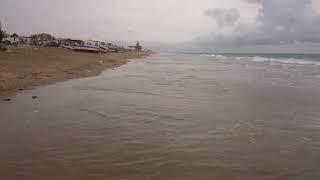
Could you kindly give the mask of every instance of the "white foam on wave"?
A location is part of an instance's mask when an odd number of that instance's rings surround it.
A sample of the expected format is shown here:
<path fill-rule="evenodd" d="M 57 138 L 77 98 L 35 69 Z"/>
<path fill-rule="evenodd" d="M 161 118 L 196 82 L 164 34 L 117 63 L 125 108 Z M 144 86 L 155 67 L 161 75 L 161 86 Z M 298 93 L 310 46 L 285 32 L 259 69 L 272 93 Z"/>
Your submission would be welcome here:
<path fill-rule="evenodd" d="M 217 55 L 216 58 L 222 59 L 226 59 L 228 57 L 221 55 Z"/>
<path fill-rule="evenodd" d="M 212 57 L 216 57 L 216 55 L 214 54 L 201 54 L 200 56 Z"/>
<path fill-rule="evenodd" d="M 285 64 L 289 64 L 304 65 L 320 65 L 320 62 L 313 61 L 300 59 L 292 58 L 270 58 L 257 56 L 250 59 L 254 62 L 272 62 Z"/>
<path fill-rule="evenodd" d="M 252 61 L 257 62 L 269 62 L 270 61 L 269 58 L 262 57 L 256 56 L 257 57 L 253 57 L 252 60 Z"/>
<path fill-rule="evenodd" d="M 241 56 L 231 56 L 229 57 L 217 54 L 203 54 L 200 56 L 204 56 L 213 58 L 219 60 L 225 59 L 234 60 L 249 60 L 255 62 L 261 62 L 277 63 L 286 64 L 305 65 L 320 65 L 320 62 L 318 61 L 307 60 L 303 59 L 291 58 L 274 58 L 258 56 L 253 57 Z"/>
<path fill-rule="evenodd" d="M 228 57 L 222 55 L 216 54 L 201 54 L 200 56 L 212 57 L 215 58 L 220 59 L 224 59 Z"/>

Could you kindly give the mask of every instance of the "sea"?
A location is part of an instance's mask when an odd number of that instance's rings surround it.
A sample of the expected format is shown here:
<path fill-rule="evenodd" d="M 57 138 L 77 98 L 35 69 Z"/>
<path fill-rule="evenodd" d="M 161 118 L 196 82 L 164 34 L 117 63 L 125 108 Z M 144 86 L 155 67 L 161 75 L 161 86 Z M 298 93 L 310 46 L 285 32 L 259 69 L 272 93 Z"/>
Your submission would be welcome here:
<path fill-rule="evenodd" d="M 7 180 L 121 180 L 195 180 L 316 180 L 320 179 L 320 54 L 265 54 L 159 53 L 145 58 L 132 60 L 127 64 L 113 70 L 107 70 L 98 76 L 71 80 L 22 92 L 12 97 L 12 102 L 0 102 L 0 179 Z"/>

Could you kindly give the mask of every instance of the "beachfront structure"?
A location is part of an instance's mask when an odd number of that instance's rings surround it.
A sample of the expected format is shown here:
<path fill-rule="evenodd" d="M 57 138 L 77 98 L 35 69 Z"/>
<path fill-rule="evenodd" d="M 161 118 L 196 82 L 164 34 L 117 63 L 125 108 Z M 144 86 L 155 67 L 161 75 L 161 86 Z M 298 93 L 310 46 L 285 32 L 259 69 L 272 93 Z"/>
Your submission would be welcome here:
<path fill-rule="evenodd" d="M 119 52 L 119 47 L 116 45 L 112 43 L 106 43 L 106 45 L 108 48 L 110 52 Z"/>
<path fill-rule="evenodd" d="M 13 44 L 14 42 L 14 38 L 10 36 L 8 36 L 4 38 L 3 41 L 5 44 Z"/>
<path fill-rule="evenodd" d="M 49 42 L 55 41 L 55 37 L 52 36 L 52 35 L 44 33 L 40 33 L 42 34 L 37 34 L 31 35 L 31 44 L 38 45 L 43 45 Z"/>
<path fill-rule="evenodd" d="M 98 48 L 103 50 L 108 51 L 108 48 L 104 42 L 97 41 L 91 40 L 87 41 L 85 41 L 85 46 L 89 47 Z"/>
<path fill-rule="evenodd" d="M 100 48 L 98 47 L 103 46 L 101 42 L 100 41 L 88 40 L 90 41 L 85 41 L 85 46 L 92 47 Z"/>
<path fill-rule="evenodd" d="M 56 40 L 58 41 L 57 42 L 62 46 L 83 46 L 85 45 L 84 41 L 75 39 L 66 39 L 60 38 Z"/>
<path fill-rule="evenodd" d="M 29 36 L 20 36 L 19 39 L 19 43 L 24 44 L 31 44 L 32 40 L 31 42 L 32 38 Z"/>
<path fill-rule="evenodd" d="M 15 44 L 13 43 L 20 44 L 32 44 L 32 37 L 28 36 L 19 36 L 16 34 L 11 34 L 13 35 L 9 35 L 3 40 L 8 44 Z"/>
<path fill-rule="evenodd" d="M 138 40 L 135 46 L 128 46 L 128 48 L 133 50 L 140 51 L 142 50 L 142 46 L 140 44 Z"/>
<path fill-rule="evenodd" d="M 72 39 L 64 39 L 61 38 L 57 39 L 57 41 L 60 46 L 72 49 L 79 51 L 83 51 L 92 52 L 95 50 L 99 51 L 100 52 L 118 52 L 118 47 L 112 44 L 113 43 L 108 43 L 92 40 L 85 41 Z"/>
<path fill-rule="evenodd" d="M 29 36 L 18 36 L 18 35 L 14 33 L 15 34 L 9 35 L 3 39 L 4 42 L 8 44 L 23 44 L 40 45 L 44 45 L 53 42 L 55 42 L 55 38 L 52 35 L 44 33 L 40 34 L 36 34 Z"/>
<path fill-rule="evenodd" d="M 44 33 L 40 33 L 42 34 L 36 34 L 31 36 L 32 38 L 42 41 L 54 41 L 55 39 L 56 38 L 52 36 L 52 35 Z"/>

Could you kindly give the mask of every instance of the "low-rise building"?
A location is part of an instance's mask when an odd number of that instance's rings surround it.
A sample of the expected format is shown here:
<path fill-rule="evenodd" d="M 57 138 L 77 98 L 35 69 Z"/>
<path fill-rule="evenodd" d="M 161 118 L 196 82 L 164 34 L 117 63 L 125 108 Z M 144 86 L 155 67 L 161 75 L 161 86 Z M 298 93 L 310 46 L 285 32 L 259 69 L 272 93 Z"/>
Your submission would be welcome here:
<path fill-rule="evenodd" d="M 4 37 L 3 42 L 6 44 L 13 44 L 14 42 L 14 38 L 10 36 L 9 36 L 5 38 Z"/>
<path fill-rule="evenodd" d="M 31 35 L 31 44 L 38 45 L 43 45 L 50 42 L 55 41 L 55 37 L 49 34 L 43 33 L 39 34 L 37 34 Z"/>
<path fill-rule="evenodd" d="M 100 48 L 98 47 L 102 46 L 101 42 L 99 41 L 90 40 L 88 41 L 83 42 L 85 43 L 85 46 L 92 47 Z"/>
<path fill-rule="evenodd" d="M 24 44 L 31 44 L 32 40 L 31 42 L 32 38 L 29 36 L 20 36 L 19 39 L 19 43 Z"/>
<path fill-rule="evenodd" d="M 127 47 L 131 50 L 141 51 L 142 50 L 142 46 L 140 44 L 138 40 L 135 46 L 129 46 Z"/>
<path fill-rule="evenodd" d="M 72 39 L 67 39 L 59 38 L 61 39 L 57 39 L 57 42 L 62 46 L 83 46 L 85 45 L 84 41 L 80 40 Z"/>

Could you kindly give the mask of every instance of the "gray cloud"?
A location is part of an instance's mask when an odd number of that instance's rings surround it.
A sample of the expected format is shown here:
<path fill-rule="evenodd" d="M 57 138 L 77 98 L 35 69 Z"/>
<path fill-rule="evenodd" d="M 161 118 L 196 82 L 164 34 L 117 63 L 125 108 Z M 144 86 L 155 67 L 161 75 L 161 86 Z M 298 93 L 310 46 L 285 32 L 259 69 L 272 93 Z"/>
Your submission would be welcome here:
<path fill-rule="evenodd" d="M 234 9 L 229 9 L 218 8 L 214 9 L 209 9 L 204 12 L 205 15 L 212 18 L 216 20 L 217 25 L 224 27 L 225 26 L 231 26 L 235 24 L 238 20 L 240 18 L 240 14 L 238 10 L 233 8 Z"/>
<path fill-rule="evenodd" d="M 258 3 L 262 2 L 262 0 L 242 0 L 249 3 Z"/>
<path fill-rule="evenodd" d="M 292 46 L 306 47 L 313 50 L 316 44 L 320 44 L 320 15 L 312 7 L 319 8 L 309 0 L 196 0 L 189 0 L 182 4 L 180 0 L 139 0 L 139 3 L 131 0 L 110 0 L 106 1 L 96 0 L 21 0 L 0 0 L 0 18 L 6 31 L 10 33 L 15 32 L 22 35 L 27 35 L 44 32 L 50 33 L 58 37 L 64 37 L 113 41 L 122 41 L 133 42 L 137 40 L 144 42 L 149 41 L 150 47 L 172 49 L 181 49 L 185 52 L 194 47 L 204 50 L 215 50 L 234 49 L 239 50 L 245 46 L 249 49 L 254 46 L 273 47 L 288 45 L 288 49 L 296 49 Z"/>
<path fill-rule="evenodd" d="M 320 43 L 320 16 L 312 7 L 311 0 L 264 0 L 266 1 L 258 0 L 244 0 L 247 2 L 254 3 L 258 3 L 260 7 L 258 15 L 253 23 L 239 23 L 231 33 L 217 33 L 197 38 L 195 41 L 198 45 L 209 46 L 230 46 L 249 45 L 247 46 L 256 45 L 275 45 L 307 43 Z"/>

